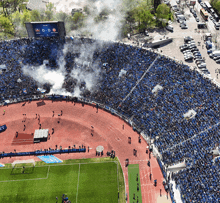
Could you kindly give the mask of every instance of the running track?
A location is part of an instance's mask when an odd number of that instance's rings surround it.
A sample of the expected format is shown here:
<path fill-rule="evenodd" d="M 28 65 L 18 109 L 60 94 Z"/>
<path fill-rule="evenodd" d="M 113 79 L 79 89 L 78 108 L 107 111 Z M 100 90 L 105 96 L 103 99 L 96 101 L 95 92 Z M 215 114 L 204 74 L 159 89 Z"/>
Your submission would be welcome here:
<path fill-rule="evenodd" d="M 50 148 L 54 149 L 55 145 L 62 146 L 63 149 L 74 145 L 78 146 L 85 145 L 86 149 L 90 148 L 90 152 L 82 153 L 67 154 L 55 155 L 62 160 L 69 159 L 94 158 L 96 157 L 95 149 L 98 145 L 102 145 L 104 148 L 104 157 L 107 151 L 115 150 L 116 154 L 120 161 L 124 175 L 127 195 L 129 203 L 129 192 L 127 168 L 125 166 L 125 159 L 129 158 L 130 164 L 139 164 L 140 176 L 141 181 L 142 201 L 144 203 L 162 203 L 171 202 L 170 195 L 168 200 L 162 184 L 163 177 L 155 157 L 151 156 L 151 167 L 146 166 L 149 159 L 149 157 L 146 153 L 146 147 L 148 146 L 143 138 L 141 143 L 138 142 L 139 135 L 127 124 L 119 118 L 99 108 L 98 113 L 95 107 L 88 105 L 81 106 L 83 104 L 61 101 L 55 102 L 45 101 L 45 105 L 39 106 L 37 108 L 37 101 L 33 101 L 30 103 L 18 103 L 0 107 L 0 125 L 7 124 L 7 130 L 0 134 L 0 152 L 12 152 L 15 148 L 17 152 L 26 151 L 31 151 Z M 12 145 L 16 132 L 30 134 L 35 132 L 35 129 L 39 129 L 38 120 L 36 118 L 36 114 L 40 114 L 40 121 L 42 129 L 49 129 L 50 139 L 46 142 L 26 145 Z M 34 159 L 37 161 L 41 161 L 36 157 L 31 156 L 29 157 L 19 157 L 5 158 L 0 160 L 0 163 L 10 163 L 15 160 L 30 159 Z M 133 156 L 133 149 L 137 149 L 137 157 Z M 157 179 L 157 187 L 153 186 L 153 179 Z M 128 144 L 128 137 L 131 137 L 131 144 Z M 22 122 L 24 118 L 23 114 L 26 114 L 25 122 Z M 152 172 L 152 180 L 150 181 L 149 176 Z M 57 115 L 61 113 L 61 109 L 63 113 L 62 117 Z M 162 189 L 162 197 L 160 197 L 160 189 Z M 54 135 L 51 134 L 53 127 L 54 129 Z M 60 124 L 56 123 L 60 117 Z M 52 111 L 54 111 L 54 117 L 52 117 Z M 26 125 L 26 130 L 24 131 L 24 124 Z M 94 127 L 93 132 L 92 131 L 91 125 Z M 5 110 L 5 115 L 3 115 L 3 110 Z M 123 128 L 123 123 L 125 127 Z"/>

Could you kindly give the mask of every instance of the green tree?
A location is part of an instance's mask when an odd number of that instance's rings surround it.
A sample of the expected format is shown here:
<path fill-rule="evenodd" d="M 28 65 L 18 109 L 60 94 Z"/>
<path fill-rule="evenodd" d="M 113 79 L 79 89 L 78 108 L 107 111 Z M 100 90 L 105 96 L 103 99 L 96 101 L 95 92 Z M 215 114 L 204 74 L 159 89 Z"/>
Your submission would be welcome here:
<path fill-rule="evenodd" d="M 78 12 L 76 12 L 71 19 L 72 23 L 73 23 L 73 27 L 71 28 L 76 29 L 82 27 L 84 23 L 84 17 L 85 17 L 82 13 Z"/>
<path fill-rule="evenodd" d="M 46 5 L 45 18 L 46 21 L 50 21 L 54 20 L 54 14 L 56 10 L 56 8 L 55 8 L 53 3 L 48 3 L 50 4 Z"/>
<path fill-rule="evenodd" d="M 23 14 L 21 16 L 21 24 L 24 28 L 25 26 L 25 22 L 31 22 L 31 11 L 30 11 L 26 9 L 27 10 L 24 10 Z"/>
<path fill-rule="evenodd" d="M 135 7 L 135 16 L 136 20 L 138 23 L 138 30 L 142 32 L 143 31 L 144 31 L 148 28 L 153 27 L 155 24 L 154 16 L 155 15 L 151 14 L 151 8 L 146 4 L 142 4 L 142 5 L 137 7 L 136 9 Z"/>
<path fill-rule="evenodd" d="M 67 15 L 69 14 L 63 12 L 63 11 L 58 12 L 60 13 L 56 13 L 55 18 L 57 21 L 64 21 L 65 22 L 69 20 L 70 16 L 71 15 Z"/>
<path fill-rule="evenodd" d="M 218 14 L 220 14 L 220 1 L 217 1 L 215 4 L 214 9 L 217 10 Z"/>
<path fill-rule="evenodd" d="M 0 29 L 1 27 L 0 35 L 1 37 L 5 36 L 10 37 L 14 36 L 14 27 L 10 19 L 9 18 L 4 16 L 5 15 L 0 15 Z"/>
<path fill-rule="evenodd" d="M 19 25 L 21 22 L 22 14 L 18 12 L 20 11 L 15 11 L 17 12 L 14 12 L 11 16 L 12 21 L 15 26 Z"/>
<path fill-rule="evenodd" d="M 171 14 L 169 6 L 168 6 L 165 4 L 161 4 L 157 7 L 156 12 L 157 21 L 159 26 L 165 27 L 168 20 L 171 19 Z"/>
<path fill-rule="evenodd" d="M 33 10 L 32 9 L 30 18 L 32 22 L 39 21 L 43 21 L 43 17 L 38 10 Z"/>
<path fill-rule="evenodd" d="M 14 12 L 15 12 L 22 7 L 23 3 L 23 2 L 27 2 L 29 0 L 0 0 L 0 5 L 3 9 L 3 14 L 6 16 L 8 16 Z"/>

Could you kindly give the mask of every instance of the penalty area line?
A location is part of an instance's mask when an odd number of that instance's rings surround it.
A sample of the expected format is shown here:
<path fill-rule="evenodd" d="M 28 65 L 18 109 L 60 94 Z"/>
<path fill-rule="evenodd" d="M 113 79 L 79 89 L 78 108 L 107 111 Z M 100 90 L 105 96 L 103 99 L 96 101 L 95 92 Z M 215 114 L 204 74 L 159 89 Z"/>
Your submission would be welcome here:
<path fill-rule="evenodd" d="M 77 188 L 76 199 L 76 203 L 77 203 L 78 192 L 79 182 L 80 168 L 80 164 L 79 162 L 79 166 L 78 179 Z"/>
<path fill-rule="evenodd" d="M 28 179 L 14 180 L 10 180 L 0 181 L 0 183 L 3 182 L 11 182 L 15 181 L 13 182 L 18 181 L 22 181 L 35 180 L 39 180 L 48 179 L 50 166 L 48 166 L 47 177 L 46 178 L 42 178 Z"/>

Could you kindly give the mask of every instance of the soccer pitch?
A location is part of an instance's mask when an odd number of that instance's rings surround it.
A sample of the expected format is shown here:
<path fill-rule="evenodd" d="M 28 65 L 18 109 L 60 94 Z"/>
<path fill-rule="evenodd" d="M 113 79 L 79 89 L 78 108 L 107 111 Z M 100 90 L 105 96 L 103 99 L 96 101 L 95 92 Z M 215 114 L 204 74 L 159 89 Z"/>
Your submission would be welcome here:
<path fill-rule="evenodd" d="M 138 202 L 141 203 L 142 203 L 141 189 L 140 178 L 139 169 L 139 165 L 137 164 L 129 164 L 128 167 L 128 173 L 129 189 L 129 198 L 130 202 L 137 202 L 137 196 L 138 198 Z M 137 191 L 137 184 L 139 184 L 139 191 Z"/>
<path fill-rule="evenodd" d="M 46 164 L 43 162 L 36 162 L 36 166 L 33 168 L 26 166 L 24 172 L 22 167 L 13 169 L 9 163 L 5 168 L 0 168 L 0 202 L 31 202 L 35 203 L 44 202 L 50 202 L 52 203 L 56 202 L 56 197 L 58 197 L 58 202 L 62 203 L 62 195 L 65 194 L 71 202 L 86 203 L 104 203 L 102 202 L 108 203 L 125 202 L 125 191 L 124 180 L 122 170 L 119 162 L 116 157 L 113 161 L 111 158 L 102 158 L 98 159 L 65 160 L 62 164 Z M 118 201 L 118 190 L 120 193 L 120 198 Z"/>

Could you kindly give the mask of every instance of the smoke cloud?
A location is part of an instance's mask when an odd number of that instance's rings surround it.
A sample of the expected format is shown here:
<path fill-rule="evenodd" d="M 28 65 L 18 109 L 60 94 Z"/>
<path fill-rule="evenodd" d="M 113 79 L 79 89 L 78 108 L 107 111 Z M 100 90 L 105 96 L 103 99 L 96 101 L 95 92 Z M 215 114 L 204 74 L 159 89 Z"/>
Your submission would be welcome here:
<path fill-rule="evenodd" d="M 121 8 L 122 0 L 112 0 L 104 1 L 100 0 L 94 1 L 83 1 L 77 0 L 73 2 L 69 0 L 67 0 L 64 2 L 57 0 L 50 0 L 50 2 L 54 3 L 57 12 L 61 11 L 65 12 L 69 14 L 73 8 L 83 8 L 84 6 L 88 6 L 90 10 L 90 15 L 85 19 L 87 19 L 84 24 L 85 26 L 76 32 L 82 33 L 86 32 L 92 34 L 92 38 L 99 39 L 93 43 L 81 43 L 80 39 L 78 44 L 67 43 L 64 45 L 63 54 L 59 57 L 58 62 L 59 68 L 56 70 L 52 70 L 44 65 L 39 66 L 39 67 L 27 65 L 22 67 L 23 72 L 27 75 L 31 76 L 35 80 L 41 85 L 48 83 L 52 86 L 49 94 L 58 94 L 75 96 L 80 97 L 83 91 L 87 90 L 91 92 L 95 89 L 97 84 L 100 80 L 103 72 L 101 68 L 102 64 L 98 60 L 93 62 L 93 56 L 96 50 L 100 50 L 103 48 L 105 41 L 115 41 L 120 35 L 120 29 L 124 15 Z M 70 73 L 67 73 L 65 66 L 66 64 L 65 57 L 69 53 L 79 53 L 79 57 L 75 58 L 74 64 L 72 68 Z M 109 15 L 103 20 L 98 22 L 94 19 L 104 10 L 109 11 Z M 66 77 L 71 78 L 74 82 L 73 88 L 68 88 L 68 92 L 64 87 Z M 69 34 L 70 37 L 75 31 L 71 31 Z"/>

